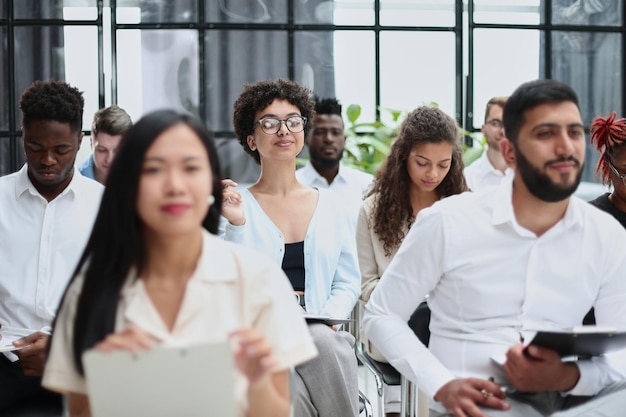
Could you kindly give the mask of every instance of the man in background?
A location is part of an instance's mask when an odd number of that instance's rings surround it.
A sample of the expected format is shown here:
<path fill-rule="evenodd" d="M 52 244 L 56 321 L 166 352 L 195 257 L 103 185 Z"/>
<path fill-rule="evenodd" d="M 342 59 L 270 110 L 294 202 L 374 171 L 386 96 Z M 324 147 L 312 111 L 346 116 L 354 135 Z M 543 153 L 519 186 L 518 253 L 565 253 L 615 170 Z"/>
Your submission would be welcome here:
<path fill-rule="evenodd" d="M 41 388 L 41 379 L 49 335 L 59 302 L 90 235 L 103 191 L 102 185 L 80 175 L 74 165 L 81 140 L 84 100 L 81 91 L 61 81 L 37 81 L 24 91 L 19 103 L 22 114 L 22 137 L 26 160 L 25 165 L 17 172 L 0 178 L 0 318 L 3 352 L 0 356 L 0 416 L 27 415 L 62 415 L 61 397 Z M 21 349 L 8 352 L 7 344 Z M 37 412 L 33 414 L 32 407 L 37 407 Z"/>
<path fill-rule="evenodd" d="M 472 191 L 476 191 L 487 186 L 495 185 L 499 185 L 502 179 L 513 174 L 513 170 L 509 168 L 500 150 L 499 142 L 505 137 L 503 122 L 503 110 L 508 97 L 493 97 L 488 102 L 486 106 L 484 123 L 481 128 L 481 130 L 486 140 L 487 148 L 478 159 L 466 167 L 464 172 L 468 186 Z"/>
<path fill-rule="evenodd" d="M 89 178 L 94 179 L 100 183 L 105 184 L 108 173 L 120 143 L 122 136 L 132 125 L 132 120 L 126 111 L 116 105 L 113 105 L 99 110 L 94 114 L 94 118 L 92 124 L 90 141 L 92 152 L 90 156 L 79 168 L 80 173 Z"/>
<path fill-rule="evenodd" d="M 355 169 L 344 166 L 341 162 L 343 155 L 346 138 L 344 131 L 344 123 L 342 117 L 342 107 L 336 98 L 329 98 L 321 99 L 316 97 L 315 115 L 312 128 L 305 140 L 309 149 L 310 159 L 305 166 L 296 171 L 296 177 L 302 183 L 308 186 L 319 188 L 327 188 L 341 194 L 341 200 L 347 204 L 347 209 L 353 221 L 353 226 L 355 227 L 359 210 L 365 194 L 369 189 L 373 180 L 373 175 Z"/>

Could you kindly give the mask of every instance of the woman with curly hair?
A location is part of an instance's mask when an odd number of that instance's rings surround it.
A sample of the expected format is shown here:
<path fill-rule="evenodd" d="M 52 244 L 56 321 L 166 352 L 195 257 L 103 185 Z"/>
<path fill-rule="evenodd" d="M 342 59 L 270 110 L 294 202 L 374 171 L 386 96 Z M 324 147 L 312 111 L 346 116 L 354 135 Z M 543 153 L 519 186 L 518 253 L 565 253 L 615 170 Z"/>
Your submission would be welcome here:
<path fill-rule="evenodd" d="M 595 172 L 600 172 L 602 183 L 611 187 L 613 192 L 604 194 L 589 202 L 593 205 L 613 216 L 626 228 L 626 119 L 622 118 L 616 119 L 616 113 L 612 112 L 608 117 L 596 117 L 593 121 L 591 127 L 591 142 L 601 154 Z"/>
<path fill-rule="evenodd" d="M 461 133 L 455 120 L 437 107 L 421 106 L 409 113 L 400 128 L 400 133 L 393 143 L 390 153 L 381 169 L 376 174 L 374 185 L 361 207 L 357 225 L 357 241 L 358 255 L 362 278 L 361 302 L 366 303 L 419 212 L 442 198 L 468 190 L 463 172 L 464 166 L 460 143 Z M 388 416 L 399 415 L 400 386 L 386 387 L 385 410 Z M 374 359 L 386 362 L 385 358 L 366 340 L 365 347 Z"/>
<path fill-rule="evenodd" d="M 232 182 L 225 181 L 223 215 L 228 221 L 224 230 L 224 239 L 254 247 L 269 256 L 286 272 L 298 300 L 308 314 L 343 319 L 348 318 L 357 301 L 360 290 L 360 278 L 352 225 L 347 212 L 332 191 L 307 187 L 296 179 L 296 157 L 302 151 L 309 120 L 314 116 L 314 102 L 308 89 L 293 81 L 279 80 L 247 84 L 234 104 L 233 121 L 235 132 L 243 148 L 262 168 L 256 183 L 247 188 L 235 189 Z M 292 385 L 295 416 L 302 417 L 358 416 L 358 367 L 353 348 L 354 338 L 349 333 L 324 324 L 311 322 L 308 327 L 319 353 L 317 357 L 294 368 Z"/>

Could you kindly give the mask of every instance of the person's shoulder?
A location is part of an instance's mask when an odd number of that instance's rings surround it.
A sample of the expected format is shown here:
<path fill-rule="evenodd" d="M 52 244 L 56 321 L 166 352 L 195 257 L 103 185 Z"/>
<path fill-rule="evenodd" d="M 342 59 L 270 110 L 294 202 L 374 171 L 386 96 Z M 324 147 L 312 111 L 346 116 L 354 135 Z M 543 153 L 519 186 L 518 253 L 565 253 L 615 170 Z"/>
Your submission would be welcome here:
<path fill-rule="evenodd" d="M 610 234 L 611 235 L 615 233 L 626 236 L 626 231 L 615 217 L 609 213 L 590 203 L 576 196 L 570 196 L 570 203 L 581 213 L 583 225 L 585 229 L 596 233 L 601 237 L 605 237 Z"/>
<path fill-rule="evenodd" d="M 85 176 L 76 172 L 75 171 L 73 181 L 75 185 L 79 190 L 92 194 L 100 194 L 104 192 L 104 186 L 95 180 Z"/>
<path fill-rule="evenodd" d="M 369 184 L 375 177 L 371 174 L 355 168 L 349 167 L 342 165 L 342 174 L 349 179 Z"/>
<path fill-rule="evenodd" d="M 218 270 L 225 273 L 229 269 L 246 279 L 253 276 L 264 275 L 268 270 L 273 271 L 281 269 L 271 258 L 255 248 L 239 243 L 224 240 L 217 236 L 212 234 L 205 230 L 203 231 L 204 237 L 204 241 L 208 246 L 202 251 L 206 257 L 209 264 L 213 265 Z"/>
<path fill-rule="evenodd" d="M 0 187 L 9 187 L 13 185 L 14 185 L 17 180 L 20 173 L 19 170 L 18 172 L 14 172 L 3 176 L 0 176 Z"/>

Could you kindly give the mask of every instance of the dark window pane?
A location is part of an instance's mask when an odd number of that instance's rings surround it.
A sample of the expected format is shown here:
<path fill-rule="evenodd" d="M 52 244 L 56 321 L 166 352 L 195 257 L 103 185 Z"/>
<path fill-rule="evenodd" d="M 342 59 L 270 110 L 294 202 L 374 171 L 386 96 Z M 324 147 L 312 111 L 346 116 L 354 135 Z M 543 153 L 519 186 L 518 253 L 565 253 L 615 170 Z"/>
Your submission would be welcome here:
<path fill-rule="evenodd" d="M 206 120 L 209 127 L 216 131 L 232 131 L 232 107 L 235 100 L 240 93 L 245 83 L 269 79 L 288 78 L 288 64 L 287 33 L 283 31 L 208 31 L 205 38 L 206 52 L 205 74 L 206 78 Z"/>
<path fill-rule="evenodd" d="M 116 17 L 118 23 L 166 23 L 197 22 L 197 0 L 154 0 L 150 1 L 138 0 L 127 0 L 123 2 L 118 2 L 117 16 Z"/>
<path fill-rule="evenodd" d="M 7 65 L 0 65 L 0 91 L 7 92 L 4 94 L 0 94 L 0 130 L 9 130 L 9 100 L 11 89 L 9 83 Z M 3 41 L 0 45 L 0 62 L 9 62 L 8 59 L 7 43 Z M 7 39 L 7 29 L 4 27 L 0 27 L 0 39 Z"/>
<path fill-rule="evenodd" d="M 455 22 L 455 16 L 454 12 L 455 8 L 455 0 L 440 0 L 436 1 L 428 0 L 380 0 L 381 7 L 380 20 L 382 25 L 397 26 L 454 26 Z"/>
<path fill-rule="evenodd" d="M 620 26 L 622 23 L 622 12 L 623 0 L 597 0 L 593 1 L 555 0 L 552 4 L 552 17 L 553 23 L 560 24 L 583 25 L 614 26 Z"/>
<path fill-rule="evenodd" d="M 7 18 L 8 16 L 8 2 L 12 0 L 0 0 L 0 19 Z"/>
<path fill-rule="evenodd" d="M 484 121 L 484 112 L 487 101 L 494 96 L 508 96 L 522 83 L 539 77 L 540 60 L 540 37 L 539 30 L 489 29 L 476 29 L 474 33 L 474 64 L 473 73 L 474 77 L 473 100 L 473 128 L 479 129 Z M 524 45 L 524 48 L 513 48 L 495 47 L 494 40 L 498 41 L 497 45 Z"/>
<path fill-rule="evenodd" d="M 206 20 L 210 22 L 249 23 L 287 23 L 287 0 L 205 0 L 206 16 Z"/>
<path fill-rule="evenodd" d="M 380 61 L 381 81 L 381 106 L 394 109 L 409 111 L 424 103 L 436 102 L 445 111 L 455 118 L 455 41 L 454 34 L 450 32 L 385 32 L 380 35 L 381 49 Z M 403 54 L 401 64 L 398 60 L 398 51 L 399 45 L 410 46 L 410 53 Z M 424 65 L 424 58 L 437 56 L 437 65 Z"/>
<path fill-rule="evenodd" d="M 621 63 L 621 54 L 615 52 L 622 50 L 622 42 L 619 34 L 615 34 L 592 32 L 587 33 L 573 32 L 554 32 L 552 36 L 553 49 L 552 62 L 552 77 L 568 84 L 576 91 L 579 97 L 579 104 L 584 123 L 587 127 L 596 116 L 605 115 L 609 112 L 616 111 L 621 117 L 624 110 L 621 106 L 623 89 L 622 80 L 623 75 Z M 598 157 L 597 153 L 588 143 L 583 179 L 587 181 L 594 181 L 593 175 Z"/>
<path fill-rule="evenodd" d="M 10 138 L 6 137 L 0 137 L 0 176 L 8 174 L 12 172 L 10 165 Z"/>
<path fill-rule="evenodd" d="M 40 0 L 13 0 L 14 16 L 18 19 L 63 19 L 63 0 L 48 0 L 44 1 Z"/>
<path fill-rule="evenodd" d="M 473 18 L 475 22 L 480 23 L 520 24 L 539 24 L 543 5 L 543 0 L 510 0 L 504 1 L 482 0 L 474 0 L 474 11 Z"/>
<path fill-rule="evenodd" d="M 52 79 L 65 80 L 64 31 L 63 27 L 43 26 L 34 26 L 32 27 L 15 27 L 15 59 L 13 63 L 15 75 L 14 93 L 17 103 L 23 91 L 34 81 Z M 21 114 L 16 109 L 16 125 L 21 127 Z"/>
<path fill-rule="evenodd" d="M 313 31 L 315 32 L 295 32 L 295 57 L 294 61 L 295 75 L 296 80 L 314 90 L 315 94 L 321 97 L 330 97 L 335 96 L 335 84 L 334 40 L 334 36 L 333 32 Z"/>
<path fill-rule="evenodd" d="M 197 32 L 193 30 L 119 30 L 117 36 L 118 86 L 118 102 L 129 114 L 134 121 L 148 111 L 164 108 L 170 108 L 198 115 L 199 96 L 198 91 L 198 39 Z"/>

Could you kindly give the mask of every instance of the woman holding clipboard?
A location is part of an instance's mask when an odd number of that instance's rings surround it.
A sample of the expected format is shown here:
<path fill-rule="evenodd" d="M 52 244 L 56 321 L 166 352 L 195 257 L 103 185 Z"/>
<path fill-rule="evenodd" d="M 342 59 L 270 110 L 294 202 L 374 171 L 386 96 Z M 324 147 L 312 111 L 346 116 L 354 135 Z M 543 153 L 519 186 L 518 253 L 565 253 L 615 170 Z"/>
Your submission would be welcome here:
<path fill-rule="evenodd" d="M 316 356 L 316 351 L 293 297 L 288 281 L 278 266 L 256 251 L 226 242 L 216 237 L 222 202 L 220 169 L 215 146 L 210 134 L 200 122 L 193 117 L 166 110 L 146 115 L 129 130 L 111 169 L 99 212 L 90 238 L 63 299 L 54 327 L 43 383 L 46 388 L 66 394 L 70 416 L 91 416 L 82 354 L 93 348 L 106 352 L 118 350 L 140 351 L 158 346 L 178 346 L 232 340 L 236 368 L 234 394 L 239 417 L 288 416 L 290 411 L 289 368 Z M 154 415 L 147 402 L 145 415 Z M 171 392 L 171 401 L 176 401 L 176 392 Z"/>

